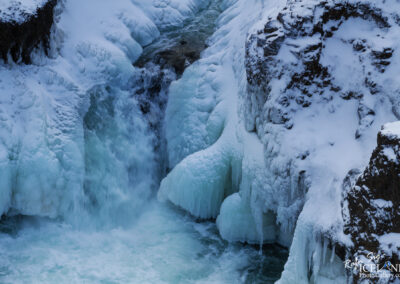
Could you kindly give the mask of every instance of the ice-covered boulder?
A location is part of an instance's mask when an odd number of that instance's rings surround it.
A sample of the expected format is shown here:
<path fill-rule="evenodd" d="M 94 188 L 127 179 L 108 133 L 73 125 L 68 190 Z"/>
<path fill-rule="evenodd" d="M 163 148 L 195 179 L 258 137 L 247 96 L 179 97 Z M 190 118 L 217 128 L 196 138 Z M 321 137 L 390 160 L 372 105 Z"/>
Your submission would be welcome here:
<path fill-rule="evenodd" d="M 216 221 L 221 237 L 231 242 L 245 242 L 254 244 L 273 243 L 276 241 L 277 236 L 275 215 L 271 212 L 261 215 L 261 218 L 255 218 L 250 205 L 251 203 L 241 197 L 239 193 L 235 193 L 225 199 L 221 207 L 220 212 Z M 257 220 L 260 224 L 256 224 Z"/>

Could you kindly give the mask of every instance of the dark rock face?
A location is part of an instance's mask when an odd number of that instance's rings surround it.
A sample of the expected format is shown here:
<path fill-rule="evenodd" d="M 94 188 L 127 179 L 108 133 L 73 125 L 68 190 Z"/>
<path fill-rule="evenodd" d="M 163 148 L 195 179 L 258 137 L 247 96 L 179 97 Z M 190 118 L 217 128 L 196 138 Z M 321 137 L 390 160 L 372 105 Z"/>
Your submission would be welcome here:
<path fill-rule="evenodd" d="M 43 46 L 46 56 L 49 48 L 49 38 L 50 32 L 53 22 L 53 10 L 58 0 L 48 0 L 43 6 L 38 8 L 34 14 L 25 15 L 23 22 L 9 21 L 2 21 L 0 18 L 0 56 L 6 63 L 8 60 L 8 55 L 10 54 L 13 61 L 17 62 L 21 61 L 26 64 L 31 63 L 31 54 L 34 49 Z"/>
<path fill-rule="evenodd" d="M 222 11 L 219 1 L 211 1 L 208 7 L 199 11 L 192 17 L 185 21 L 182 27 L 177 27 L 161 31 L 161 36 L 153 43 L 145 47 L 141 56 L 135 64 L 137 67 L 144 67 L 148 63 L 152 63 L 159 66 L 163 69 L 172 69 L 179 77 L 184 72 L 185 68 L 200 59 L 200 53 L 208 47 L 207 41 L 214 31 L 218 16 Z"/>
<path fill-rule="evenodd" d="M 386 251 L 380 244 L 379 237 L 389 233 L 400 233 L 400 122 L 385 125 L 378 135 L 377 146 L 373 152 L 368 166 L 358 178 L 353 177 L 353 183 L 345 181 L 344 188 L 343 216 L 345 221 L 345 233 L 350 235 L 353 242 L 354 246 L 351 250 L 353 257 L 367 256 L 370 253 L 389 256 L 384 260 L 389 260 L 392 264 L 400 263 L 400 248 L 393 247 L 390 251 Z"/>
<path fill-rule="evenodd" d="M 199 59 L 201 51 L 205 49 L 206 45 L 204 43 L 200 44 L 196 44 L 190 43 L 185 40 L 181 40 L 176 46 L 173 46 L 165 50 L 163 50 L 152 55 L 151 62 L 158 65 L 162 68 L 173 68 L 174 72 L 179 75 L 182 75 L 186 67 L 190 65 Z M 143 57 L 135 65 L 139 67 L 144 67 L 147 59 Z"/>

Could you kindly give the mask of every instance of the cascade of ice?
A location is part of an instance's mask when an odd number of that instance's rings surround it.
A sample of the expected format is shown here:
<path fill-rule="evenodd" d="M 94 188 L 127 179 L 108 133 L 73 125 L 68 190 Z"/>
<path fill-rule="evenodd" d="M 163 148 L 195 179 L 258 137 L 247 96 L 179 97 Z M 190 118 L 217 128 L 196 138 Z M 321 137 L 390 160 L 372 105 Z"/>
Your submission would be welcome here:
<path fill-rule="evenodd" d="M 160 36 L 160 28 L 172 30 L 185 25 L 185 19 L 192 18 L 200 10 L 208 7 L 210 1 L 168 1 L 169 4 L 122 0 L 111 4 L 107 1 L 60 1 L 55 10 L 56 22 L 52 33 L 50 58 L 46 58 L 39 52 L 32 55 L 33 66 L 1 66 L 0 88 L 5 92 L 0 105 L 1 119 L 1 164 L 2 170 L 0 206 L 0 213 L 44 216 L 53 218 L 58 217 L 86 226 L 88 219 L 94 216 L 97 224 L 124 224 L 136 215 L 155 191 L 161 175 L 160 140 L 162 114 L 166 99 L 166 91 L 170 82 L 175 79 L 175 75 L 166 68 L 161 70 L 156 66 L 139 69 L 131 65 L 141 56 L 144 47 Z M 161 75 L 163 79 L 155 86 Z"/>
<path fill-rule="evenodd" d="M 77 282 L 122 281 L 185 283 L 188 278 L 193 282 L 216 282 L 233 283 L 239 280 L 267 278 L 270 272 L 276 280 L 286 255 L 285 249 L 271 248 L 272 252 L 280 255 L 276 271 L 270 269 L 261 275 L 250 268 L 262 266 L 265 255 L 259 255 L 257 248 L 228 244 L 222 240 L 214 223 L 197 224 L 178 210 L 150 201 L 167 166 L 172 169 L 162 183 L 159 195 L 203 218 L 217 217 L 218 230 L 225 240 L 255 243 L 272 242 L 276 239 L 275 214 L 264 210 L 257 192 L 261 181 L 257 177 L 263 167 L 262 146 L 254 134 L 245 133 L 239 114 L 241 106 L 238 98 L 245 82 L 243 62 L 246 33 L 265 8 L 264 1 L 225 0 L 219 1 L 181 0 L 160 1 L 128 0 L 111 1 L 85 0 L 60 1 L 57 7 L 50 59 L 38 52 L 33 55 L 31 66 L 0 66 L 0 87 L 7 94 L 0 102 L 0 170 L 1 177 L 0 214 L 7 214 L 0 224 L 0 280 L 12 282 L 23 279 L 29 282 L 70 281 Z M 163 142 L 163 113 L 166 103 L 169 83 L 181 77 L 171 85 L 165 122 L 166 146 Z M 218 19 L 218 29 L 214 36 L 206 41 L 221 10 L 226 10 Z M 195 22 L 188 25 L 187 18 Z M 50 218 L 25 217 L 26 215 Z M 12 236 L 2 233 L 9 230 Z"/>
<path fill-rule="evenodd" d="M 188 68 L 181 79 L 171 85 L 169 99 L 166 112 L 166 134 L 169 164 L 173 169 L 166 178 L 162 181 L 158 196 L 160 200 L 168 200 L 199 218 L 217 218 L 217 223 L 221 236 L 230 241 L 240 241 L 252 243 L 275 242 L 277 238 L 275 213 L 266 209 L 264 197 L 260 195 L 263 181 L 263 169 L 265 168 L 263 156 L 263 146 L 255 135 L 246 132 L 243 125 L 241 113 L 243 107 L 241 98 L 246 88 L 246 78 L 244 65 L 245 45 L 248 30 L 265 12 L 269 13 L 278 9 L 282 1 L 222 1 L 228 8 L 221 16 L 219 20 L 220 27 L 210 40 L 210 46 L 204 54 L 200 61 Z"/>

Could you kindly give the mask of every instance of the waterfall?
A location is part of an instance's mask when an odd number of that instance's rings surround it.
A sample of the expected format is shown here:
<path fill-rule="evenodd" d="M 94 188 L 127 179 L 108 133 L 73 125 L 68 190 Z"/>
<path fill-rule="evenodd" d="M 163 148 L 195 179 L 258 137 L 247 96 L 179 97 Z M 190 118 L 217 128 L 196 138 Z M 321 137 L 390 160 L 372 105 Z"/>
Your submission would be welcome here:
<path fill-rule="evenodd" d="M 200 221 L 172 204 L 159 202 L 155 197 L 161 182 L 185 156 L 224 136 L 224 142 L 216 146 L 216 153 L 221 155 L 221 163 L 214 166 L 224 174 L 208 172 L 210 180 L 215 180 L 215 188 L 224 190 L 210 210 L 215 218 L 223 199 L 238 189 L 241 181 L 241 157 L 236 151 L 240 145 L 234 142 L 225 148 L 227 141 L 235 137 L 234 131 L 223 132 L 226 115 L 236 112 L 226 103 L 220 105 L 213 113 L 207 128 L 210 137 L 204 145 L 195 141 L 204 132 L 197 128 L 190 129 L 194 137 L 182 136 L 188 130 L 184 121 L 180 121 L 182 128 L 170 118 L 186 101 L 184 95 L 178 105 L 176 91 L 180 86 L 189 87 L 183 94 L 200 92 L 203 97 L 198 106 L 210 112 L 206 95 L 216 95 L 222 86 L 225 99 L 235 89 L 230 87 L 235 71 L 220 65 L 215 51 L 226 39 L 225 25 L 237 15 L 236 1 L 216 0 L 174 0 L 168 1 L 122 0 L 113 2 L 102 0 L 64 0 L 55 7 L 55 22 L 50 40 L 49 58 L 39 51 L 32 54 L 32 65 L 0 65 L 0 88 L 6 95 L 0 102 L 0 214 L 0 282 L 59 283 L 147 283 L 229 283 L 262 281 L 267 283 L 278 279 L 287 255 L 287 249 L 272 245 L 260 256 L 258 247 L 228 242 L 221 238 L 215 220 Z M 186 84 L 202 77 L 205 59 L 209 73 L 201 80 L 213 82 L 210 87 Z M 190 120 L 190 103 L 182 109 Z M 232 131 L 237 122 L 236 118 L 227 123 Z M 178 127 L 179 136 L 170 131 L 172 127 Z M 215 76 L 215 71 L 220 71 L 226 77 Z M 187 147 L 191 138 L 194 144 Z M 197 119 L 197 109 L 192 118 Z"/>

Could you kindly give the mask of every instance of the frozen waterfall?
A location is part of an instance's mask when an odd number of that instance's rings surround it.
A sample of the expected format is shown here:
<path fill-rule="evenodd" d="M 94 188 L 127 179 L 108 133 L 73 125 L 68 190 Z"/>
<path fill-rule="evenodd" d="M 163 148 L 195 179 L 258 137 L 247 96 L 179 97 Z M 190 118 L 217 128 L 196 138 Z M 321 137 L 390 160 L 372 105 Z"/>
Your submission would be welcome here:
<path fill-rule="evenodd" d="M 103 0 L 59 0 L 54 10 L 55 23 L 52 28 L 48 56 L 40 49 L 33 51 L 31 66 L 12 62 L 0 64 L 0 212 L 0 282 L 11 283 L 229 283 L 255 282 L 272 283 L 279 278 L 287 257 L 287 249 L 274 244 L 279 235 L 275 213 L 258 210 L 260 201 L 255 189 L 259 184 L 255 173 L 264 162 L 260 157 L 263 146 L 254 135 L 246 132 L 238 115 L 240 94 L 244 91 L 245 71 L 243 67 L 244 45 L 247 31 L 261 15 L 262 1 L 202 0 L 176 0 L 164 1 L 128 0 L 109 1 Z M 29 5 L 41 5 L 44 1 L 27 1 Z M 252 144 L 250 151 L 243 146 L 247 142 Z M 0 0 L 0 9 L 8 4 Z"/>

